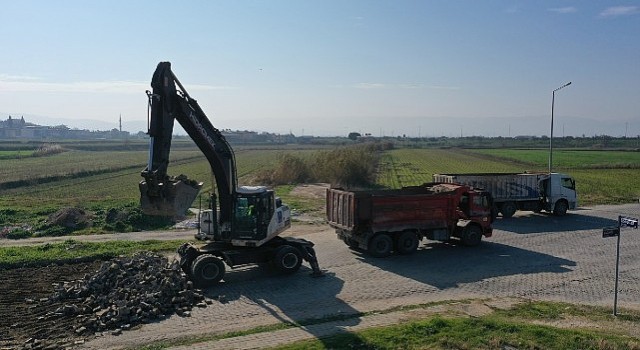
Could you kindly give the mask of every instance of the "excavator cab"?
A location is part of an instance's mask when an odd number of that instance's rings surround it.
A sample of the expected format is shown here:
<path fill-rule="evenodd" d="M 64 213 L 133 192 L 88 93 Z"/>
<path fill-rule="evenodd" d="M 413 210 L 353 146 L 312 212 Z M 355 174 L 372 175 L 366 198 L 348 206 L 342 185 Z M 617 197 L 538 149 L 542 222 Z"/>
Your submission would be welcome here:
<path fill-rule="evenodd" d="M 268 190 L 264 187 L 251 187 L 243 186 L 238 189 L 234 211 L 234 217 L 232 225 L 235 239 L 254 240 L 258 241 L 267 237 L 269 225 L 274 212 L 274 192 Z"/>

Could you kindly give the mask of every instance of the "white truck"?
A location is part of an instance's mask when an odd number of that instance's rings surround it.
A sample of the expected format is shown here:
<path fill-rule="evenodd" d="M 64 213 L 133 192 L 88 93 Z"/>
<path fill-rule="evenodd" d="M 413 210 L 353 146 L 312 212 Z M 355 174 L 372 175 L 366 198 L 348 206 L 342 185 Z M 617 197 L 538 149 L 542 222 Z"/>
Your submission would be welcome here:
<path fill-rule="evenodd" d="M 493 197 L 495 209 L 501 213 L 503 217 L 508 218 L 514 215 L 517 210 L 525 210 L 537 212 L 544 210 L 559 216 L 565 215 L 568 209 L 577 209 L 577 194 L 574 179 L 569 175 L 557 173 L 526 173 L 480 173 L 458 174 L 434 174 L 432 179 L 436 182 L 455 183 L 463 184 L 488 191 Z"/>

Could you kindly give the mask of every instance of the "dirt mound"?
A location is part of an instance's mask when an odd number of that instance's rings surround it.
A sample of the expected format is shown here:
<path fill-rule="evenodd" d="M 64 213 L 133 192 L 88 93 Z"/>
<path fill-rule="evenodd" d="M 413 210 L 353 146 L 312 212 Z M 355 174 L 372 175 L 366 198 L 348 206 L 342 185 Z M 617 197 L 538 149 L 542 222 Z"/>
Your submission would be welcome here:
<path fill-rule="evenodd" d="M 59 226 L 64 227 L 70 229 L 77 229 L 91 226 L 92 222 L 91 219 L 91 215 L 84 210 L 79 208 L 74 208 L 70 207 L 61 209 L 54 213 L 49 216 L 46 221 L 47 224 L 53 226 Z"/>

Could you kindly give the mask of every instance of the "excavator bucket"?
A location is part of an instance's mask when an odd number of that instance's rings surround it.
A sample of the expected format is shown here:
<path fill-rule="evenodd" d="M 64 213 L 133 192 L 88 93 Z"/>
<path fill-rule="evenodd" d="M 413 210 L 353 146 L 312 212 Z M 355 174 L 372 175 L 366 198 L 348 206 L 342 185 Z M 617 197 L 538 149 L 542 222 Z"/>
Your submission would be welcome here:
<path fill-rule="evenodd" d="M 154 186 L 150 186 L 145 179 L 139 183 L 140 195 L 140 203 L 143 213 L 155 216 L 184 217 L 188 209 L 196 198 L 204 183 L 180 178 L 170 178 Z"/>

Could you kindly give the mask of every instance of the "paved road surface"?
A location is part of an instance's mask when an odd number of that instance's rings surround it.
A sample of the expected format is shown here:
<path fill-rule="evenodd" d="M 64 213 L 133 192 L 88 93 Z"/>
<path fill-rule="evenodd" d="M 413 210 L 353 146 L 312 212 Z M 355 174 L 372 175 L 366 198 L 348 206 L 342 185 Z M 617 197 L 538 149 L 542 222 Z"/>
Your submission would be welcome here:
<path fill-rule="evenodd" d="M 86 342 L 83 347 L 89 349 L 119 348 L 190 335 L 221 333 L 280 322 L 386 309 L 396 306 L 462 298 L 517 297 L 612 306 L 616 248 L 616 238 L 602 238 L 602 227 L 616 225 L 618 215 L 640 217 L 640 204 L 601 206 L 575 211 L 565 217 L 556 217 L 543 214 L 524 213 L 510 219 L 497 219 L 493 236 L 478 247 L 466 247 L 450 243 L 426 242 L 414 255 L 375 259 L 350 250 L 327 227 L 304 237 L 315 242 L 321 267 L 327 271 L 327 277 L 316 279 L 307 276 L 310 271 L 306 265 L 299 273 L 289 276 L 278 276 L 257 267 L 243 268 L 229 272 L 221 285 L 206 290 L 210 297 L 219 297 L 225 302 L 215 303 L 204 309 L 195 309 L 189 318 L 175 317 L 115 336 L 108 335 Z M 640 309 L 640 230 L 623 229 L 621 240 L 619 307 Z M 355 318 L 335 326 L 337 332 L 346 327 L 356 327 L 363 320 Z M 313 337 L 313 327 L 306 330 Z"/>

